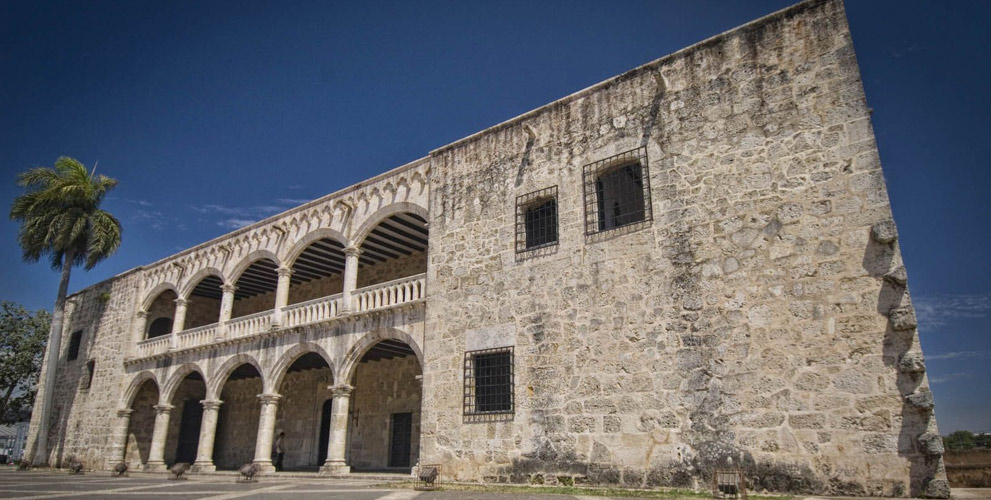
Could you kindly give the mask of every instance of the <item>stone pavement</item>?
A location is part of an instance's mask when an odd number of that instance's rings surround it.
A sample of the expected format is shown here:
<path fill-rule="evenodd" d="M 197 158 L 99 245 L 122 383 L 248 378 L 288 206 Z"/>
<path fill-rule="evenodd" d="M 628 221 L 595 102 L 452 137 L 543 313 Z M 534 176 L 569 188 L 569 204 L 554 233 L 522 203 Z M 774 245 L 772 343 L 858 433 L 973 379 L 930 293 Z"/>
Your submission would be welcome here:
<path fill-rule="evenodd" d="M 113 478 L 106 472 L 90 472 L 80 475 L 74 475 L 61 471 L 34 471 L 26 472 L 0 467 L 0 499 L 39 499 L 72 498 L 134 500 L 165 499 L 199 499 L 222 500 L 230 499 L 265 500 L 289 499 L 294 500 L 502 500 L 510 499 L 529 500 L 608 500 L 604 497 L 533 493 L 520 494 L 460 491 L 419 492 L 398 488 L 391 488 L 376 479 L 313 479 L 290 476 L 262 478 L 258 483 L 238 484 L 231 475 L 192 476 L 186 480 L 169 480 L 162 475 L 136 473 L 124 478 Z M 991 500 L 991 489 L 953 489 L 953 498 Z M 793 500 L 836 499 L 840 497 L 799 497 Z M 666 500 L 699 500 L 699 497 L 681 499 L 670 497 Z"/>

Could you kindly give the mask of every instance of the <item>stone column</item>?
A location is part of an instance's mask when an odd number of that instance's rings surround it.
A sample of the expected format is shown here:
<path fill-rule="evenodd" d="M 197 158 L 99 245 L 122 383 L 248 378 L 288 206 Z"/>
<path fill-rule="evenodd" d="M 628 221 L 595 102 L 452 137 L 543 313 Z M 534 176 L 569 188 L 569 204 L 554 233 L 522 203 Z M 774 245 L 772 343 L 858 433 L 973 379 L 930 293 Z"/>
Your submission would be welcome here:
<path fill-rule="evenodd" d="M 230 321 L 234 300 L 234 295 L 237 288 L 233 285 L 227 284 L 221 285 L 222 293 L 220 316 L 218 320 L 217 338 L 223 338 L 226 333 L 226 324 Z"/>
<path fill-rule="evenodd" d="M 145 339 L 147 324 L 147 320 L 149 316 L 149 312 L 144 310 L 139 310 L 135 316 L 132 327 L 133 341 L 127 350 L 130 354 L 131 357 L 136 357 L 138 353 L 137 347 L 137 343 Z"/>
<path fill-rule="evenodd" d="M 320 469 L 320 473 L 326 475 L 341 475 L 350 473 L 350 468 L 346 462 L 346 445 L 349 421 L 348 414 L 350 397 L 353 387 L 346 384 L 331 387 L 333 396 L 327 460 Z"/>
<path fill-rule="evenodd" d="M 360 248 L 348 246 L 345 250 L 345 267 L 344 274 L 341 312 L 347 313 L 352 312 L 356 309 L 356 305 L 352 303 L 352 294 L 356 287 L 359 261 L 359 256 L 361 252 Z"/>
<path fill-rule="evenodd" d="M 107 469 L 112 470 L 115 465 L 125 461 L 126 457 L 126 448 L 130 419 L 133 409 L 121 409 L 117 411 L 117 417 L 112 431 L 111 442 L 111 448 L 105 464 Z"/>
<path fill-rule="evenodd" d="M 197 472 L 211 472 L 217 470 L 212 460 L 215 438 L 216 427 L 218 422 L 219 411 L 222 401 L 218 400 L 202 400 L 203 411 L 196 458 L 191 468 Z"/>
<path fill-rule="evenodd" d="M 161 404 L 153 406 L 156 414 L 148 461 L 145 466 L 145 470 L 152 471 L 166 471 L 166 466 L 164 459 L 164 454 L 170 419 L 170 414 L 174 406 L 167 404 Z"/>
<path fill-rule="evenodd" d="M 174 299 L 175 307 L 175 311 L 171 333 L 170 348 L 173 349 L 178 349 L 178 333 L 184 330 L 185 319 L 187 310 L 188 300 L 180 298 Z"/>
<path fill-rule="evenodd" d="M 255 455 L 254 462 L 258 467 L 261 472 L 273 472 L 275 469 L 271 459 L 274 434 L 278 405 L 281 396 L 277 394 L 258 394 L 261 406 L 258 432 L 257 434 Z"/>
<path fill-rule="evenodd" d="M 282 325 L 283 311 L 288 302 L 291 282 L 290 280 L 292 272 L 291 268 L 279 267 L 277 271 L 278 273 L 278 280 L 276 294 L 276 301 L 273 313 L 272 324 L 273 328 Z"/>

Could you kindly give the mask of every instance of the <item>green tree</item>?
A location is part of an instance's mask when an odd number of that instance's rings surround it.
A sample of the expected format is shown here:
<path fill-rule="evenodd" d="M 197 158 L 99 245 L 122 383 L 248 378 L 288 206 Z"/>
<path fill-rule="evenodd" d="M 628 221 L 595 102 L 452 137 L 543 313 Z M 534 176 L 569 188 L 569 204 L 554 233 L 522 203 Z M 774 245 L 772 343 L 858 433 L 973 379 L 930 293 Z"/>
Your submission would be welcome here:
<path fill-rule="evenodd" d="M 968 450 L 975 447 L 975 437 L 972 432 L 964 430 L 957 430 L 944 438 L 944 448 L 951 450 Z"/>
<path fill-rule="evenodd" d="M 67 157 L 59 157 L 53 167 L 35 167 L 18 175 L 18 184 L 25 188 L 25 193 L 15 199 L 11 207 L 10 218 L 21 223 L 18 238 L 25 261 L 35 262 L 46 256 L 54 269 L 62 272 L 53 312 L 46 356 L 47 365 L 43 375 L 43 397 L 40 405 L 37 433 L 31 447 L 25 453 L 38 463 L 47 463 L 47 442 L 49 419 L 62 333 L 64 310 L 71 268 L 76 265 L 84 265 L 87 270 L 115 252 L 121 242 L 121 227 L 119 221 L 100 207 L 108 191 L 117 185 L 117 180 L 87 170 L 80 161 Z"/>
<path fill-rule="evenodd" d="M 21 305 L 3 300 L 0 304 L 0 424 L 9 424 L 25 420 L 29 416 L 34 399 L 47 335 L 50 329 L 51 315 L 46 311 L 40 310 L 32 314 Z"/>

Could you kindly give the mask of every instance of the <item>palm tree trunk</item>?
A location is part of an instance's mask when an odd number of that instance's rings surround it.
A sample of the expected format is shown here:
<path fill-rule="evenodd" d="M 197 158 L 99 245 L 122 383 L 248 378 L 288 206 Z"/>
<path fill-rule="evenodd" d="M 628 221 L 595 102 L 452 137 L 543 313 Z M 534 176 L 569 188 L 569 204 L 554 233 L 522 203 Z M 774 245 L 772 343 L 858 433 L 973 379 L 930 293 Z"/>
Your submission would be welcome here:
<path fill-rule="evenodd" d="M 45 355 L 44 385 L 40 408 L 35 407 L 34 411 L 39 411 L 38 429 L 30 460 L 33 465 L 47 464 L 49 459 L 48 444 L 48 439 L 51 410 L 54 395 L 57 370 L 60 359 L 60 348 L 63 326 L 64 312 L 71 269 L 74 258 L 74 252 L 70 251 L 64 255 L 64 262 L 62 266 L 61 278 L 52 316 L 51 329 Z"/>

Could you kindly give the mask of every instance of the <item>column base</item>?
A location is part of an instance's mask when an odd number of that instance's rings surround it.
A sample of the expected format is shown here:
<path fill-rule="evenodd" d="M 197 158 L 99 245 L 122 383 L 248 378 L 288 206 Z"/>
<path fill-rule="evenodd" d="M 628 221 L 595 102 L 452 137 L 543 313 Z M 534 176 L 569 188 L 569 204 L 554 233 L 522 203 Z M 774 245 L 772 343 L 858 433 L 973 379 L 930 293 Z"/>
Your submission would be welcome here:
<path fill-rule="evenodd" d="M 191 472 L 212 472 L 216 471 L 216 467 L 212 462 L 194 462 L 191 467 Z"/>
<path fill-rule="evenodd" d="M 350 466 L 343 462 L 326 462 L 319 470 L 319 475 L 330 476 L 335 476 L 348 475 L 350 472 Z"/>
<path fill-rule="evenodd" d="M 272 460 L 258 461 L 257 460 L 253 462 L 257 467 L 259 473 L 271 473 L 275 472 L 275 468 L 271 461 Z"/>
<path fill-rule="evenodd" d="M 144 471 L 151 472 L 166 472 L 168 468 L 164 461 L 162 462 L 147 462 L 143 467 Z"/>

